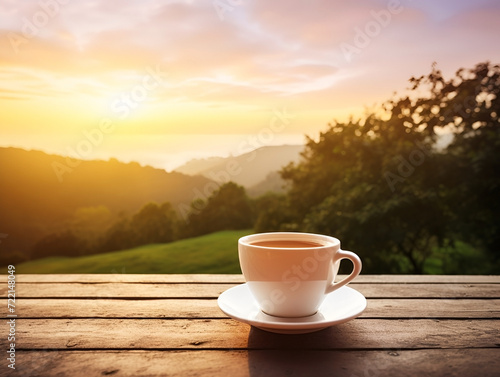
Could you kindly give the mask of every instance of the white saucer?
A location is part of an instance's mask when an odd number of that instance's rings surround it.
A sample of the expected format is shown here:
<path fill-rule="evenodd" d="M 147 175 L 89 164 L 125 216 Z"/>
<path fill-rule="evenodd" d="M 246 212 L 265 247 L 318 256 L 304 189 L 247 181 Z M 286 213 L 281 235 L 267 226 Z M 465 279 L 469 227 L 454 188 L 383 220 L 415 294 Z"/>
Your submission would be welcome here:
<path fill-rule="evenodd" d="M 288 318 L 271 316 L 262 312 L 250 292 L 247 284 L 242 284 L 227 290 L 220 295 L 218 299 L 218 304 L 221 310 L 230 317 L 237 320 L 251 325 L 266 331 L 287 334 L 299 334 L 312 332 L 321 330 L 331 326 L 346 322 L 360 315 L 366 307 L 366 299 L 361 293 L 349 287 L 344 286 L 329 294 L 327 296 L 316 314 L 307 317 L 295 318 Z"/>

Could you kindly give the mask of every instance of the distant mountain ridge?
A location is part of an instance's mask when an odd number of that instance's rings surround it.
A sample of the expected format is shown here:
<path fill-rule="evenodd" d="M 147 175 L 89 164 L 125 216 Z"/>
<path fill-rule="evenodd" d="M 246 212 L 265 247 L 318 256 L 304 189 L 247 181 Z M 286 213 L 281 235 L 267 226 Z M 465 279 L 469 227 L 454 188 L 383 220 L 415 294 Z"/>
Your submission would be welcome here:
<path fill-rule="evenodd" d="M 198 159 L 192 159 L 177 168 L 173 170 L 180 173 L 194 176 L 195 175 L 201 174 L 201 172 L 209 170 L 213 168 L 219 164 L 224 160 L 224 157 L 208 157 L 210 158 Z"/>
<path fill-rule="evenodd" d="M 271 174 L 280 170 L 291 162 L 297 162 L 300 158 L 300 154 L 304 147 L 303 145 L 283 145 L 281 146 L 266 146 L 238 156 L 233 156 L 225 158 L 212 158 L 204 160 L 192 160 L 180 167 L 173 170 L 175 171 L 193 175 L 198 174 L 210 179 L 219 183 L 230 180 L 249 189 L 257 185 L 262 185 L 266 178 L 272 176 L 274 181 L 276 177 Z"/>
<path fill-rule="evenodd" d="M 298 160 L 303 147 L 298 144 L 272 147 L 264 147 L 242 155 L 228 158 L 214 158 L 188 163 L 185 171 L 190 171 L 192 176 L 177 171 L 169 172 L 136 163 L 123 163 L 114 159 L 89 161 L 48 154 L 40 151 L 0 147 L 0 249 L 2 253 L 20 252 L 26 254 L 38 240 L 49 234 L 68 228 L 77 210 L 104 207 L 117 218 L 123 213 L 130 216 L 150 202 L 162 203 L 169 201 L 178 212 L 183 208 L 189 208 L 193 200 L 205 194 L 207 187 L 212 187 L 215 181 L 219 184 L 231 181 L 246 187 L 249 195 L 256 197 L 268 191 L 278 191 L 283 183 L 277 172 L 288 163 Z"/>
<path fill-rule="evenodd" d="M 105 206 L 115 214 L 122 212 L 130 214 L 138 210 L 148 202 L 162 203 L 168 201 L 174 205 L 184 203 L 189 206 L 196 195 L 210 180 L 201 176 L 190 176 L 176 172 L 168 173 L 164 170 L 140 165 L 136 163 L 123 163 L 113 159 L 106 161 L 85 161 L 47 154 L 40 151 L 0 147 L 0 233 L 7 234 L 0 245 L 1 250 L 27 250 L 38 238 L 52 231 L 60 229 L 61 224 L 67 222 L 77 209 L 82 207 Z"/>

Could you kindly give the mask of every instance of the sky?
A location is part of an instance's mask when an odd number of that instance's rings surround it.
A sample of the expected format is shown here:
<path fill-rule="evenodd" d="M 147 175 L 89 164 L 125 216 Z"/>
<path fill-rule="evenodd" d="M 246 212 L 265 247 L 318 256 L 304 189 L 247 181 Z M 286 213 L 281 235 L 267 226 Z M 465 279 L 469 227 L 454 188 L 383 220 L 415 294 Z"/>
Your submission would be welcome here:
<path fill-rule="evenodd" d="M 356 1 L 324 0 L 255 0 L 114 0 L 102 1 L 72 0 L 0 0 L 0 146 L 13 146 L 87 159 L 106 159 L 113 157 L 125 162 L 134 161 L 170 170 L 192 158 L 237 155 L 262 146 L 303 143 L 306 135 L 315 138 L 334 120 L 345 120 L 350 116 L 361 117 L 368 108 L 373 108 L 408 88 L 410 77 L 429 73 L 434 61 L 448 78 L 461 67 L 470 68 L 482 61 L 500 62 L 500 1 L 486 0 L 362 0 Z"/>

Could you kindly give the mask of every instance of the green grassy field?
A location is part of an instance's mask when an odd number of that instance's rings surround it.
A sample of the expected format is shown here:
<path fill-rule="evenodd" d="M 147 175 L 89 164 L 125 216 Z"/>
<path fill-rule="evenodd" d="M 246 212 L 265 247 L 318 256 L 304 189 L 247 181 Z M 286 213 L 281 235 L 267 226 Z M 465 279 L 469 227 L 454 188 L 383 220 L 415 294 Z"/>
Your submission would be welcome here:
<path fill-rule="evenodd" d="M 64 257 L 54 257 L 31 261 L 16 265 L 16 273 L 20 274 L 37 273 L 170 273 L 174 274 L 195 273 L 217 273 L 224 274 L 241 273 L 238 260 L 237 243 L 238 238 L 251 233 L 251 229 L 242 231 L 224 231 L 202 236 L 178 241 L 166 244 L 157 244 L 147 245 L 131 249 L 95 255 L 72 258 Z"/>

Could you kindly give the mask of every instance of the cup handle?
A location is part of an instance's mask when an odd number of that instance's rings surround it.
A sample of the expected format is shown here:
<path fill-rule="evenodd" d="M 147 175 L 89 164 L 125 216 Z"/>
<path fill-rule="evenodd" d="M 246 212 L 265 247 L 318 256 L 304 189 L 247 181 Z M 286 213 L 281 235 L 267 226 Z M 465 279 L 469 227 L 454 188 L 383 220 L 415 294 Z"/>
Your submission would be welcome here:
<path fill-rule="evenodd" d="M 343 259 L 349 259 L 353 264 L 353 270 L 350 275 L 345 278 L 339 282 L 335 283 L 332 282 L 326 289 L 325 294 L 330 293 L 347 284 L 351 281 L 358 276 L 361 271 L 362 265 L 361 259 L 354 253 L 350 251 L 338 250 L 334 257 L 332 261 L 333 264 Z"/>

